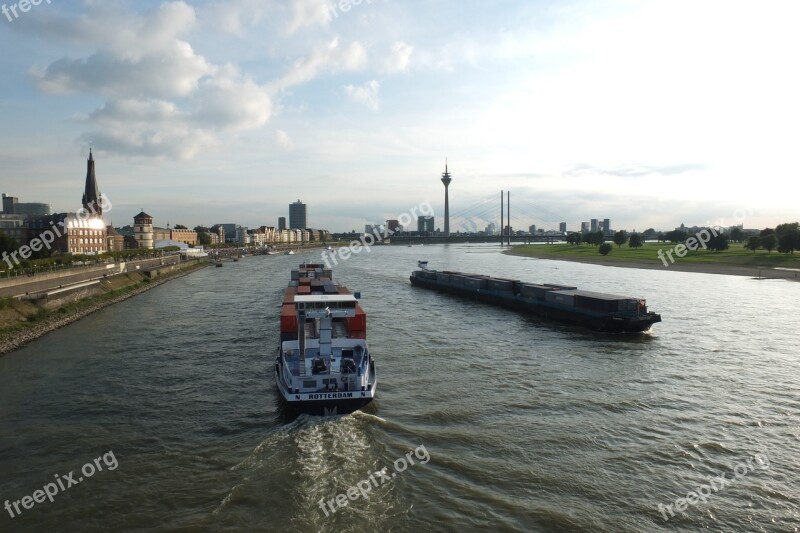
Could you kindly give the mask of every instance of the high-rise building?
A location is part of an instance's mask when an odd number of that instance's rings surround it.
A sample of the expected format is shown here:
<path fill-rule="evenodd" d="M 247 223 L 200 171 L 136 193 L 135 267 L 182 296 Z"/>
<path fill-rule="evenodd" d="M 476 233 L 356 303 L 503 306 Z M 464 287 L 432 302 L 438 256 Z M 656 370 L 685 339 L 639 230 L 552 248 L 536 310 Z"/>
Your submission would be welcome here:
<path fill-rule="evenodd" d="M 581 225 L 581 233 L 588 233 L 590 228 L 590 223 L 588 222 L 582 222 Z"/>
<path fill-rule="evenodd" d="M 529 232 L 532 236 L 533 235 L 536 233 L 536 226 L 535 224 L 529 226 Z"/>
<path fill-rule="evenodd" d="M 427 233 L 431 234 L 435 231 L 434 216 L 418 216 L 418 224 L 417 231 L 422 234 Z"/>
<path fill-rule="evenodd" d="M 18 197 L 7 196 L 4 192 L 2 195 L 2 212 L 5 214 L 13 214 L 27 216 L 48 216 L 52 214 L 51 208 L 50 204 L 37 202 L 19 202 Z"/>
<path fill-rule="evenodd" d="M 607 218 L 603 220 L 603 229 L 606 235 L 611 235 L 610 219 Z"/>
<path fill-rule="evenodd" d="M 566 233 L 567 231 L 567 223 L 565 222 L 561 222 L 559 225 L 559 231 L 562 233 Z"/>
<path fill-rule="evenodd" d="M 445 208 L 444 215 L 445 219 L 444 224 L 444 237 L 450 237 L 449 220 L 449 186 L 451 182 L 451 175 L 448 171 L 447 162 L 446 163 L 445 171 L 442 175 L 441 180 L 444 185 L 445 189 Z"/>
<path fill-rule="evenodd" d="M 595 218 L 591 219 L 591 232 L 596 232 L 598 228 L 598 219 L 593 219 Z"/>
<path fill-rule="evenodd" d="M 11 215 L 15 214 L 15 206 L 18 202 L 18 197 L 8 196 L 4 193 L 2 193 L 2 207 L 3 213 Z"/>
<path fill-rule="evenodd" d="M 394 233 L 401 229 L 401 228 L 400 224 L 398 220 L 387 220 L 386 223 L 386 228 L 387 228 L 389 232 Z"/>
<path fill-rule="evenodd" d="M 495 223 L 491 222 L 486 226 L 485 231 L 487 236 L 494 236 L 497 232 L 497 227 Z"/>
<path fill-rule="evenodd" d="M 297 201 L 289 205 L 289 229 L 304 229 L 308 227 L 307 220 L 307 206 L 298 199 Z"/>
<path fill-rule="evenodd" d="M 286 224 L 286 217 L 279 217 L 278 220 L 278 230 L 281 231 L 287 229 Z"/>

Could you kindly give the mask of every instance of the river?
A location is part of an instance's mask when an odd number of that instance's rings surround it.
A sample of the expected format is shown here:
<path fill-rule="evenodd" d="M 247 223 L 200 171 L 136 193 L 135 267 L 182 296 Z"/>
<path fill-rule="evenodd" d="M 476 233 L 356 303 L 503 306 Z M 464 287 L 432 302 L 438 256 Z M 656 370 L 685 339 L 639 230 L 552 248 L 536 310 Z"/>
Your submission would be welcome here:
<path fill-rule="evenodd" d="M 304 259 L 319 261 L 319 251 L 293 256 L 258 256 L 199 271 L 98 312 L 0 359 L 0 505 L 9 499 L 12 510 L 0 509 L 0 531 L 608 531 L 795 531 L 800 528 L 799 315 L 800 283 L 662 270 L 641 270 L 507 256 L 490 245 L 441 245 L 433 246 L 376 246 L 334 266 L 334 280 L 362 293 L 370 345 L 379 373 L 378 398 L 361 413 L 336 417 L 288 417 L 280 411 L 272 373 L 279 332 L 279 302 L 291 269 Z M 458 270 L 644 297 L 664 320 L 643 336 L 602 335 L 410 286 L 407 278 L 419 259 L 429 260 L 431 268 Z M 14 511 L 13 503 L 58 480 L 65 486 L 51 498 Z M 695 503 L 678 500 L 698 491 L 703 498 Z M 73 471 L 74 486 L 63 479 Z"/>

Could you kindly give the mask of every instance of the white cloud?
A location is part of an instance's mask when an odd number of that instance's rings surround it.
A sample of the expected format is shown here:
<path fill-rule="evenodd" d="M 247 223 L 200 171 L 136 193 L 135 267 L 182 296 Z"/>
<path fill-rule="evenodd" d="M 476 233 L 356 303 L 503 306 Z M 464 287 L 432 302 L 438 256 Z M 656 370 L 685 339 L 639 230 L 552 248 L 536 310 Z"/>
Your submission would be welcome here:
<path fill-rule="evenodd" d="M 374 111 L 377 111 L 379 106 L 378 94 L 380 89 L 380 83 L 376 80 L 372 80 L 361 86 L 347 85 L 344 89 L 350 98 L 355 102 L 365 105 Z"/>
<path fill-rule="evenodd" d="M 410 58 L 414 50 L 413 46 L 401 41 L 397 41 L 392 46 L 391 52 L 385 61 L 383 69 L 385 72 L 392 73 L 405 71 L 408 67 L 410 62 Z"/>
<path fill-rule="evenodd" d="M 356 41 L 343 48 L 339 47 L 339 40 L 336 38 L 327 44 L 316 48 L 308 57 L 298 60 L 281 78 L 271 85 L 272 90 L 280 90 L 313 80 L 323 71 L 329 71 L 333 72 L 358 70 L 366 65 L 367 59 L 367 52 L 364 46 Z"/>
<path fill-rule="evenodd" d="M 293 140 L 291 138 L 288 133 L 282 130 L 277 130 L 275 135 L 275 139 L 277 143 L 282 149 L 287 150 L 291 150 L 294 146 Z"/>
<path fill-rule="evenodd" d="M 331 20 L 331 8 L 328 0 L 292 0 L 291 5 L 292 17 L 286 28 L 287 33 L 291 35 L 301 29 L 317 25 L 327 25 Z"/>

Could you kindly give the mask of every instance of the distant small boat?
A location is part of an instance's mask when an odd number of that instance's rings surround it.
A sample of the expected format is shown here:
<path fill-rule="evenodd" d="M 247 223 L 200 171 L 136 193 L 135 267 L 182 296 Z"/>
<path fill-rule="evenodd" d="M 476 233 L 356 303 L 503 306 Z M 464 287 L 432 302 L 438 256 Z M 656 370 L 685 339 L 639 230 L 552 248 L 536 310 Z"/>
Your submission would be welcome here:
<path fill-rule="evenodd" d="M 326 248 L 327 251 L 333 251 L 333 250 L 332 246 L 328 245 Z"/>
<path fill-rule="evenodd" d="M 285 255 L 295 255 L 295 251 L 291 250 L 290 250 L 286 252 Z"/>
<path fill-rule="evenodd" d="M 221 267 L 223 266 L 223 262 L 221 260 L 217 260 L 215 263 L 216 268 L 217 267 Z"/>

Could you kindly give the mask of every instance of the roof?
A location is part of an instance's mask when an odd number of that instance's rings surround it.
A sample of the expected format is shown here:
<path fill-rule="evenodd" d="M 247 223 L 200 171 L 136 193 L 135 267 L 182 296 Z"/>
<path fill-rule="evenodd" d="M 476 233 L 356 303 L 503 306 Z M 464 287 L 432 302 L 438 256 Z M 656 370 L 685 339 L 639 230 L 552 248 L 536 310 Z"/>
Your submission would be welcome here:
<path fill-rule="evenodd" d="M 148 218 L 152 219 L 153 217 L 147 214 L 143 211 L 142 210 L 139 214 L 134 216 L 134 219 L 144 218 Z"/>
<path fill-rule="evenodd" d="M 596 299 L 609 301 L 639 299 L 634 297 L 588 291 L 582 290 L 561 290 L 556 292 L 562 294 L 574 295 Z"/>
<path fill-rule="evenodd" d="M 358 300 L 352 295 L 299 295 L 295 297 L 295 303 L 317 303 L 321 302 L 328 303 L 351 302 L 355 302 Z"/>

